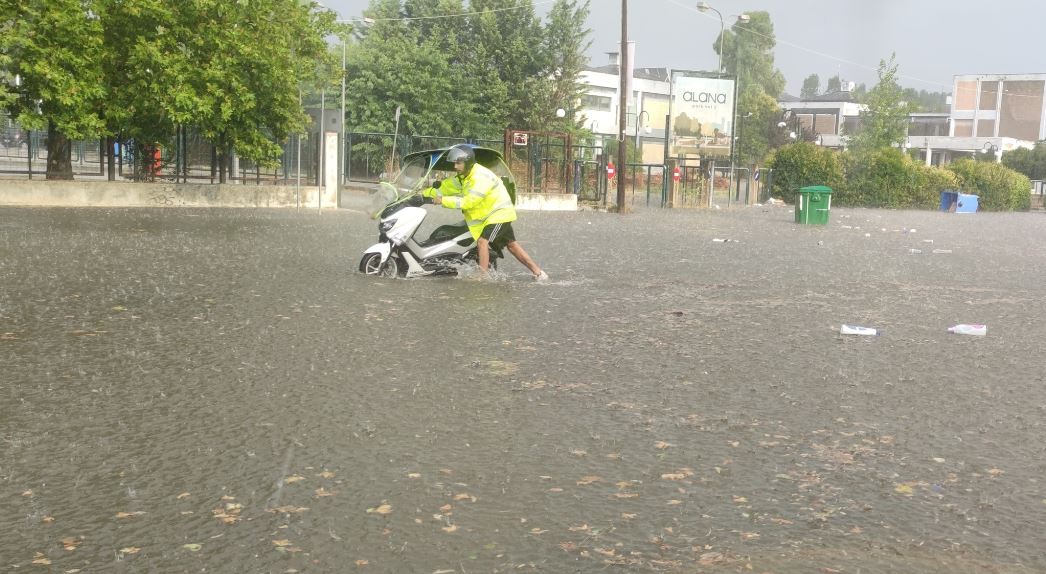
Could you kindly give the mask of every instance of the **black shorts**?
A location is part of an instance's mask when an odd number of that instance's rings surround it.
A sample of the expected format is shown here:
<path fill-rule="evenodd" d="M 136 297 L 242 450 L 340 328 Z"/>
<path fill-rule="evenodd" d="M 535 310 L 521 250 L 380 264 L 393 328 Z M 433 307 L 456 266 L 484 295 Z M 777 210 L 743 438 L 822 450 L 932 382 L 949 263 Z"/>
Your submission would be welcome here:
<path fill-rule="evenodd" d="M 516 241 L 512 227 L 508 221 L 503 223 L 489 224 L 484 227 L 481 233 L 481 237 L 487 239 L 492 249 L 500 250 L 512 242 Z"/>

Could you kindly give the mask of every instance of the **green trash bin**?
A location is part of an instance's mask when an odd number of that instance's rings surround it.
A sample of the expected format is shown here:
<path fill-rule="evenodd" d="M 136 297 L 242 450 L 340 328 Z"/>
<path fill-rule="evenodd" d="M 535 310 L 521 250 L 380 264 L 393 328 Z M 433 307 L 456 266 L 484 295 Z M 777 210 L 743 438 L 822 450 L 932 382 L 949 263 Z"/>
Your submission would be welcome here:
<path fill-rule="evenodd" d="M 798 189 L 795 206 L 795 222 L 802 224 L 818 224 L 823 225 L 828 223 L 830 209 L 832 189 L 826 186 L 809 186 Z"/>

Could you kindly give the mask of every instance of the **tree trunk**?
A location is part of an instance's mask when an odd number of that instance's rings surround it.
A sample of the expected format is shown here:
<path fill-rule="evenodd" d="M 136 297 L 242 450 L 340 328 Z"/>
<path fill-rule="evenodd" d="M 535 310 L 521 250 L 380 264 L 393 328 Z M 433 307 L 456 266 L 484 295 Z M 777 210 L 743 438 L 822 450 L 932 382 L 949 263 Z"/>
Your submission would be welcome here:
<path fill-rule="evenodd" d="M 46 180 L 73 180 L 73 175 L 71 161 L 71 141 L 63 134 L 56 129 L 53 123 L 50 123 L 48 128 L 47 147 L 48 158 L 47 156 Z"/>

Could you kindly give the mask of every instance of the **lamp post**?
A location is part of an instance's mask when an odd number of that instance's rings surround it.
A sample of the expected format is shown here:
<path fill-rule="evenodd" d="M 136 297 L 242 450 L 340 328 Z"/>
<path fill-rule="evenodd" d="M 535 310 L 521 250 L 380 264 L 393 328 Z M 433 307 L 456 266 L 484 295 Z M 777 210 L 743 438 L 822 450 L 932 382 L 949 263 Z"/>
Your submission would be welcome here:
<path fill-rule="evenodd" d="M 702 1 L 697 5 L 697 9 L 702 12 L 714 11 L 719 18 L 721 26 L 721 32 L 719 38 L 719 63 L 717 69 L 717 76 L 721 74 L 722 68 L 723 40 L 724 39 L 725 27 L 723 17 L 720 11 L 711 6 L 706 2 Z"/>
<path fill-rule="evenodd" d="M 983 154 L 992 153 L 995 158 L 995 162 L 1001 162 L 1001 148 L 992 142 L 989 141 L 985 143 L 980 151 Z"/>
<path fill-rule="evenodd" d="M 646 114 L 649 121 L 649 114 L 646 110 L 642 110 L 637 117 L 636 125 L 635 130 L 635 144 L 634 146 L 637 156 L 641 159 L 639 139 L 639 131 L 642 120 L 643 115 Z M 649 133 L 649 126 L 645 132 Z"/>
<path fill-rule="evenodd" d="M 720 21 L 721 29 L 719 39 L 719 61 L 717 69 L 717 78 L 722 72 L 723 43 L 725 39 L 725 24 L 723 16 L 721 12 L 706 2 L 702 1 L 697 5 L 697 9 L 702 12 L 712 11 L 716 13 Z M 750 16 L 747 14 L 740 14 L 736 16 L 740 22 L 745 23 L 750 22 Z"/>

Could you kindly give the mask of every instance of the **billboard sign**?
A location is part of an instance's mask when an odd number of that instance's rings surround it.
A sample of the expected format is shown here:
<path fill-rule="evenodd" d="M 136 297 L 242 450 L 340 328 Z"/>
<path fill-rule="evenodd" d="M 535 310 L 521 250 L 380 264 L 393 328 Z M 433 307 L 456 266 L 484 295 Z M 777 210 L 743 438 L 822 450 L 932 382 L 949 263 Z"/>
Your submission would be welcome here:
<path fill-rule="evenodd" d="M 735 105 L 735 80 L 731 77 L 719 77 L 706 73 L 673 70 L 671 78 L 671 122 L 669 134 L 670 156 L 695 156 L 704 158 L 729 157 L 731 153 Z"/>

